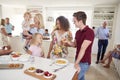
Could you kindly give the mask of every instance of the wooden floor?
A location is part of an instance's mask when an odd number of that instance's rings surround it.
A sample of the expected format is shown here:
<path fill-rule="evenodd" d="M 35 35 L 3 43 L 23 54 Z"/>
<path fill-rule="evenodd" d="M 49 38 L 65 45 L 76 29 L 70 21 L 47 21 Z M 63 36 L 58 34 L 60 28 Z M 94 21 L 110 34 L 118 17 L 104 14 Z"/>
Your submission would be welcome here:
<path fill-rule="evenodd" d="M 110 65 L 110 68 L 104 68 L 102 64 L 101 63 L 97 64 L 95 64 L 96 59 L 96 55 L 92 55 L 92 63 L 89 70 L 88 71 L 86 75 L 86 80 L 120 80 L 120 78 L 116 71 L 116 70 L 113 63 Z"/>
<path fill-rule="evenodd" d="M 96 59 L 96 55 L 94 53 L 92 56 L 92 62 L 90 67 L 85 76 L 85 80 L 120 80 L 120 78 L 117 72 L 116 71 L 114 64 L 115 63 L 111 63 L 110 68 L 105 68 L 104 69 L 103 64 L 99 63 L 100 64 L 95 64 Z M 72 80 L 77 80 L 76 77 L 77 79 L 77 75 L 75 74 Z"/>

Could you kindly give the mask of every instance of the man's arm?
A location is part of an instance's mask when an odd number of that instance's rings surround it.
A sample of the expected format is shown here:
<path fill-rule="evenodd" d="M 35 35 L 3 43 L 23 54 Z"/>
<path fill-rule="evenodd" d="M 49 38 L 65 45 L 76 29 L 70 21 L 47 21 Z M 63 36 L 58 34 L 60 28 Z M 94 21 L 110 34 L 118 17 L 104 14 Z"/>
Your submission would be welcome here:
<path fill-rule="evenodd" d="M 12 30 L 14 30 L 14 26 L 12 26 Z"/>
<path fill-rule="evenodd" d="M 83 57 L 85 53 L 86 50 L 91 43 L 92 42 L 88 40 L 84 40 L 81 47 L 78 57 L 75 63 L 75 64 L 79 64 L 79 63 Z"/>
<path fill-rule="evenodd" d="M 80 72 L 79 62 L 80 62 L 84 55 L 86 50 L 91 43 L 92 42 L 88 40 L 84 40 L 81 47 L 78 57 L 74 65 L 78 73 Z"/>
<path fill-rule="evenodd" d="M 63 42 L 64 46 L 71 47 L 76 47 L 76 40 L 73 41 L 73 42 L 66 40 L 64 41 Z"/>

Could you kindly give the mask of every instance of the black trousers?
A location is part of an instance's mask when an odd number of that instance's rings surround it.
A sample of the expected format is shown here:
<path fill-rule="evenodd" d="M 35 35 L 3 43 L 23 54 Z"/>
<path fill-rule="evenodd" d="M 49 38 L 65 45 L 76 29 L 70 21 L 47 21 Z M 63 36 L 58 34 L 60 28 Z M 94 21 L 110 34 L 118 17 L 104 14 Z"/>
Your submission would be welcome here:
<path fill-rule="evenodd" d="M 97 57 L 97 61 L 102 60 L 106 51 L 106 49 L 108 45 L 108 40 L 107 39 L 105 40 L 98 40 L 98 50 Z"/>

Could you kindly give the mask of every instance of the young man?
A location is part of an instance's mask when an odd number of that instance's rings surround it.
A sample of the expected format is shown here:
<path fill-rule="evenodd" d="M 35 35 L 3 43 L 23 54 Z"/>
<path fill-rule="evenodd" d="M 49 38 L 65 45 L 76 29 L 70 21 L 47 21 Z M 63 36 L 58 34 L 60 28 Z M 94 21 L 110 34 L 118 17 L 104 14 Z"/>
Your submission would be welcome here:
<path fill-rule="evenodd" d="M 78 80 L 85 80 L 85 77 L 84 76 L 87 70 L 88 70 L 91 63 L 91 51 L 94 38 L 94 34 L 93 30 L 89 28 L 86 24 L 86 21 L 87 17 L 85 13 L 85 12 L 80 11 L 73 14 L 73 18 L 74 16 L 73 20 L 76 27 L 80 29 L 76 32 L 75 37 L 75 41 L 73 42 L 65 41 L 65 45 L 68 46 L 76 47 L 76 51 L 75 62 L 74 66 L 77 70 L 78 74 L 79 72 L 78 76 Z"/>

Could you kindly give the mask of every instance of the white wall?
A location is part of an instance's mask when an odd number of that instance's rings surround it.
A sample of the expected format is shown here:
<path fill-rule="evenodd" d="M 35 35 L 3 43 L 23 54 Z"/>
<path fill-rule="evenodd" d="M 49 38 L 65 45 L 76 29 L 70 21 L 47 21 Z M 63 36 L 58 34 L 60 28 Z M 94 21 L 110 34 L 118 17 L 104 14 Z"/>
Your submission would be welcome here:
<path fill-rule="evenodd" d="M 2 6 L 0 4 L 0 19 L 2 16 Z"/>
<path fill-rule="evenodd" d="M 115 44 L 119 43 L 120 45 L 120 5 L 119 3 L 118 8 L 117 16 L 116 23 L 115 34 L 114 37 L 115 35 L 114 40 L 114 44 Z"/>
<path fill-rule="evenodd" d="M 87 20 L 86 24 L 90 26 L 91 28 L 92 26 L 91 27 L 92 23 L 92 19 L 93 7 L 91 6 L 83 6 L 85 7 L 81 6 L 77 6 L 79 7 L 46 7 L 46 28 L 50 30 L 50 33 L 53 29 L 54 24 L 55 25 L 56 18 L 60 16 L 66 16 L 64 17 L 68 18 L 68 19 L 70 23 L 70 27 L 72 28 L 70 28 L 72 32 L 74 38 L 75 34 L 76 30 L 77 30 L 74 24 L 73 23 L 73 13 L 78 11 L 82 11 L 86 12 L 87 16 Z M 48 21 L 47 20 L 48 17 L 53 17 L 54 19 L 54 21 L 50 21 L 52 22 Z"/>

